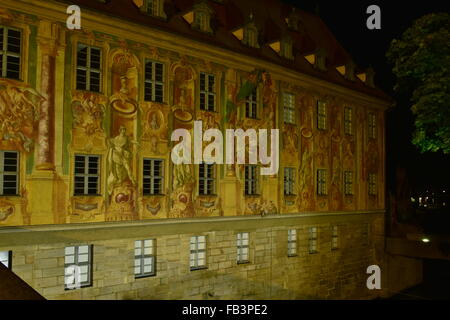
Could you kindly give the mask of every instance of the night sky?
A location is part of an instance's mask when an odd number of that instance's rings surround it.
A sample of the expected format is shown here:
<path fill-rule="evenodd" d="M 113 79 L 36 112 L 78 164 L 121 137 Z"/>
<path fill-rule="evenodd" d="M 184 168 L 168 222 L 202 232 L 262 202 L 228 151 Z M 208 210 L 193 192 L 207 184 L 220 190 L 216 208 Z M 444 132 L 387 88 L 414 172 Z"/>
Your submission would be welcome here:
<path fill-rule="evenodd" d="M 443 0 L 411 1 L 372 1 L 362 0 L 358 1 L 292 0 L 282 0 L 309 12 L 317 12 L 331 30 L 338 40 L 353 58 L 357 65 L 363 67 L 372 66 L 376 72 L 375 84 L 397 101 L 397 107 L 389 111 L 387 115 L 387 173 L 389 190 L 395 188 L 395 167 L 406 168 L 410 186 L 416 190 L 432 188 L 450 188 L 450 156 L 437 153 L 422 154 L 410 143 L 413 126 L 413 116 L 409 110 L 410 106 L 409 101 L 395 94 L 393 90 L 395 79 L 385 56 L 392 39 L 399 38 L 406 29 L 412 24 L 414 20 L 426 14 L 447 11 Z M 366 21 L 369 16 L 366 12 L 367 7 L 373 4 L 378 5 L 381 9 L 381 30 L 369 30 L 366 26 Z"/>

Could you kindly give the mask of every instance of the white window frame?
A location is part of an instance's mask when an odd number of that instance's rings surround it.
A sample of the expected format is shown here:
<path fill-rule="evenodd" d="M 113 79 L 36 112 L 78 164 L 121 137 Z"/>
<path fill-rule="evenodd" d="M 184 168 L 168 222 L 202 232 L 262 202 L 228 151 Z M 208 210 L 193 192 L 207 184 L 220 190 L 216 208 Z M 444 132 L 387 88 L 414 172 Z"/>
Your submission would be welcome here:
<path fill-rule="evenodd" d="M 198 188 L 199 195 L 212 196 L 216 195 L 216 167 L 214 164 L 202 163 L 200 164 L 199 165 L 199 190 Z M 211 176 L 210 173 L 209 168 L 211 168 Z M 203 172 L 203 177 L 202 174 L 202 170 Z"/>
<path fill-rule="evenodd" d="M 288 232 L 288 246 L 287 251 L 288 257 L 293 257 L 297 256 L 297 230 L 295 229 L 289 229 Z"/>
<path fill-rule="evenodd" d="M 333 225 L 331 229 L 332 236 L 331 239 L 331 250 L 337 250 L 339 247 L 339 228 L 337 225 Z"/>
<path fill-rule="evenodd" d="M 322 130 L 327 130 L 327 103 L 321 100 L 318 100 L 317 103 L 317 129 Z"/>
<path fill-rule="evenodd" d="M 77 47 L 75 60 L 76 68 L 76 89 L 79 90 L 100 93 L 102 92 L 102 69 L 103 53 L 101 48 L 95 46 L 87 45 L 80 42 L 76 44 Z M 86 61 L 86 66 L 82 66 L 78 65 L 78 56 L 81 46 L 87 48 Z M 91 65 L 92 51 L 93 49 L 98 50 L 100 55 L 99 60 L 99 68 L 93 68 Z M 96 74 L 94 73 L 98 74 L 99 80 L 99 86 L 98 91 L 93 90 L 91 82 L 91 74 Z M 78 75 L 79 71 L 86 72 L 86 82 L 84 88 L 79 87 L 78 80 Z"/>
<path fill-rule="evenodd" d="M 247 97 L 246 96 L 245 105 L 245 114 L 246 118 L 254 119 L 258 119 L 258 89 L 255 87 L 251 94 Z"/>
<path fill-rule="evenodd" d="M 376 119 L 376 115 L 374 113 L 370 112 L 368 116 L 368 126 L 369 134 L 368 134 L 370 139 L 376 139 L 377 123 Z"/>
<path fill-rule="evenodd" d="M 237 252 L 237 264 L 245 264 L 250 262 L 249 251 L 249 243 L 250 239 L 249 234 L 248 232 L 240 232 L 236 234 Z"/>
<path fill-rule="evenodd" d="M 136 279 L 141 278 L 151 277 L 156 275 L 156 239 L 146 239 L 144 240 L 135 240 L 134 257 L 134 275 Z M 149 270 L 146 268 L 150 268 Z"/>
<path fill-rule="evenodd" d="M 190 239 L 190 269 L 191 271 L 203 269 L 207 269 L 207 259 L 206 255 L 207 237 L 203 235 L 199 236 L 192 236 Z"/>
<path fill-rule="evenodd" d="M 65 289 L 68 290 L 92 286 L 93 256 L 93 245 L 76 245 L 72 246 L 65 247 Z M 72 273 L 67 272 L 72 266 L 79 267 L 80 273 L 80 277 L 86 276 L 86 280 L 80 279 L 81 280 L 78 286 L 75 284 L 69 284 L 68 281 L 71 278 L 76 281 L 76 276 L 74 277 Z"/>
<path fill-rule="evenodd" d="M 344 110 L 344 130 L 346 135 L 353 135 L 353 108 L 351 107 L 345 107 Z"/>
<path fill-rule="evenodd" d="M 351 196 L 354 194 L 353 189 L 353 171 L 344 171 L 344 194 L 347 196 Z"/>
<path fill-rule="evenodd" d="M 164 93 L 165 87 L 164 83 L 165 75 L 165 67 L 164 63 L 157 61 L 146 59 L 144 67 L 144 101 L 148 101 L 160 103 L 164 103 L 164 99 L 165 95 Z M 161 94 L 161 99 L 159 100 L 157 99 L 156 90 L 158 86 L 160 86 Z M 157 77 L 157 71 L 156 73 L 157 67 L 162 69 L 161 79 L 159 81 Z M 151 78 L 147 78 L 148 68 L 149 63 L 151 66 Z M 151 90 L 151 94 L 146 94 L 149 87 Z"/>
<path fill-rule="evenodd" d="M 1 25 L 0 27 L 2 30 L 3 41 L 3 45 L 0 49 L 1 64 L 1 71 L 0 78 L 7 78 L 11 79 L 20 80 L 21 76 L 22 68 L 22 49 L 23 45 L 22 36 L 23 33 L 21 29 L 9 27 Z M 8 43 L 9 45 L 8 37 L 8 30 L 19 32 L 19 53 L 13 52 L 8 50 Z M 20 61 L 18 61 L 19 66 L 18 71 L 18 77 L 8 77 L 8 57 L 16 58 Z"/>
<path fill-rule="evenodd" d="M 144 158 L 143 161 L 143 195 L 145 196 L 160 195 L 164 195 L 164 159 Z M 160 163 L 160 175 L 155 175 L 155 164 L 156 162 Z M 149 174 L 146 174 L 145 168 L 148 164 L 150 166 L 149 170 Z M 159 193 L 155 191 L 158 182 L 159 180 Z M 147 189 L 146 185 L 150 186 Z"/>
<path fill-rule="evenodd" d="M 320 196 L 326 196 L 327 194 L 327 170 L 325 169 L 318 169 L 317 172 L 317 194 Z"/>
<path fill-rule="evenodd" d="M 244 192 L 246 196 L 250 196 L 259 195 L 259 173 L 258 166 L 256 165 L 245 165 L 244 170 L 244 184 L 245 182 Z"/>
<path fill-rule="evenodd" d="M 100 184 L 101 162 L 101 155 L 91 155 L 75 154 L 74 159 L 74 196 L 96 196 L 100 195 Z M 77 162 L 77 157 L 81 157 L 84 158 L 84 173 L 76 173 L 77 166 L 76 168 Z M 96 193 L 89 193 L 89 187 L 89 183 L 90 178 L 96 178 Z M 91 158 L 92 159 L 97 159 L 97 173 L 89 173 L 90 166 L 89 168 Z M 83 193 L 77 192 L 76 182 L 77 178 L 82 178 L 84 185 L 83 189 Z"/>
<path fill-rule="evenodd" d="M 283 109 L 283 113 L 284 123 L 291 124 L 295 124 L 295 95 L 291 93 L 286 92 L 284 93 L 283 94 L 283 104 L 284 108 Z"/>
<path fill-rule="evenodd" d="M 375 173 L 369 173 L 368 178 L 368 194 L 372 196 L 378 195 L 377 194 L 377 174 Z"/>
<path fill-rule="evenodd" d="M 200 80 L 199 84 L 200 92 L 200 110 L 212 112 L 216 112 L 216 75 L 203 72 L 200 72 Z M 212 103 L 211 100 L 209 100 L 212 99 Z"/>
<path fill-rule="evenodd" d="M 16 196 L 19 194 L 20 162 L 20 156 L 19 152 L 15 151 L 2 151 L 4 150 L 0 151 L 0 196 Z M 4 180 L 6 176 L 14 176 L 16 181 L 15 192 L 16 193 L 9 193 L 5 194 L 4 192 L 5 188 L 4 183 L 9 182 Z M 16 171 L 5 171 L 5 160 L 15 160 L 16 162 L 15 167 L 16 165 Z M 9 153 L 14 154 L 15 154 L 17 158 L 13 159 L 11 158 L 5 159 L 5 154 Z M 9 186 L 8 189 L 10 189 Z"/>

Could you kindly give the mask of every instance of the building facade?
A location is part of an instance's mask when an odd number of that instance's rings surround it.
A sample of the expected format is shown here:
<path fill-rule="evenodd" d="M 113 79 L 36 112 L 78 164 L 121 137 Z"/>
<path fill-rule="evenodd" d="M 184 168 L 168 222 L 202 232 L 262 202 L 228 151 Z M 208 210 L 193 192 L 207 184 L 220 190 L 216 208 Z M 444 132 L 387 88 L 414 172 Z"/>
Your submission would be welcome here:
<path fill-rule="evenodd" d="M 385 113 L 391 101 L 373 85 L 373 70 L 360 70 L 318 17 L 272 0 L 265 3 L 270 10 L 261 10 L 257 1 L 202 1 L 152 0 L 70 1 L 4 0 L 0 6 L 1 53 L 0 114 L 0 252 L 3 262 L 47 299 L 244 299 L 375 298 L 384 291 L 366 289 L 368 265 L 384 266 Z M 280 129 L 280 163 L 278 175 L 260 176 L 261 165 L 229 164 L 174 165 L 171 159 L 172 131 L 182 128 L 193 132 L 194 121 L 202 121 L 203 129 Z M 80 286 L 72 289 L 70 271 L 75 265 Z M 80 29 L 76 29 L 78 11 L 69 4 L 81 7 Z"/>

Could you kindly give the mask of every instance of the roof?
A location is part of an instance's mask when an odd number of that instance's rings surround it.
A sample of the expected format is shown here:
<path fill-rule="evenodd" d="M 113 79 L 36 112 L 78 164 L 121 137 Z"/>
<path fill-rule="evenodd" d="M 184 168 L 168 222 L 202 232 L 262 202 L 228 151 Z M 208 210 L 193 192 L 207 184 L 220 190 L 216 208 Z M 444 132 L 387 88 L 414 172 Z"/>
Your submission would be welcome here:
<path fill-rule="evenodd" d="M 190 11 L 198 0 L 165 0 L 164 9 L 167 16 L 166 20 L 150 16 L 142 12 L 133 0 L 109 0 L 105 1 L 81 0 L 59 0 L 74 4 L 133 22 L 142 25 L 159 29 L 213 45 L 280 65 L 289 69 L 337 84 L 385 100 L 391 100 L 382 90 L 368 86 L 357 78 L 353 81 L 347 80 L 335 68 L 352 61 L 351 57 L 339 43 L 326 25 L 319 16 L 299 9 L 295 9 L 300 19 L 300 31 L 292 31 L 287 27 L 286 19 L 292 11 L 293 7 L 278 0 L 205 0 L 214 11 L 211 23 L 214 33 L 208 34 L 192 29 L 183 17 L 186 12 Z M 233 35 L 232 31 L 244 26 L 251 13 L 260 34 L 260 48 L 251 48 L 244 45 Z M 273 41 L 280 40 L 283 35 L 290 35 L 293 41 L 295 60 L 290 60 L 279 56 L 269 45 Z M 327 54 L 327 71 L 322 71 L 315 68 L 303 57 L 319 48 L 325 50 Z M 362 72 L 359 68 L 355 70 Z"/>

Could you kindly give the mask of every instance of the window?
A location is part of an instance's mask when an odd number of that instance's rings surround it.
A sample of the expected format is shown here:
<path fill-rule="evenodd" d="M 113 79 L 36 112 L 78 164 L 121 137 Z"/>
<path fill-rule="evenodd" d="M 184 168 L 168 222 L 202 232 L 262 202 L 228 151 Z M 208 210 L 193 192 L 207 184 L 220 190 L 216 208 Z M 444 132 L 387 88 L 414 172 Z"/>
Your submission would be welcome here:
<path fill-rule="evenodd" d="M 284 194 L 287 195 L 293 195 L 295 194 L 294 190 L 295 182 L 295 169 L 293 168 L 284 168 Z"/>
<path fill-rule="evenodd" d="M 205 269 L 206 267 L 206 236 L 192 236 L 190 242 L 190 269 L 193 270 Z"/>
<path fill-rule="evenodd" d="M 322 101 L 318 101 L 317 104 L 317 128 L 321 130 L 326 130 L 327 128 L 327 112 L 326 103 Z"/>
<path fill-rule="evenodd" d="M 248 263 L 249 261 L 249 233 L 245 232 L 243 232 L 237 234 L 237 263 L 239 264 Z"/>
<path fill-rule="evenodd" d="M 100 157 L 92 155 L 75 155 L 75 178 L 74 195 L 99 195 L 99 183 L 100 161 Z"/>
<path fill-rule="evenodd" d="M 249 118 L 256 119 L 257 117 L 257 90 L 255 87 L 253 91 L 246 99 L 246 117 Z"/>
<path fill-rule="evenodd" d="M 147 240 L 139 240 L 135 241 L 135 254 L 134 270 L 135 278 L 140 278 L 152 276 L 156 275 L 155 250 L 155 239 L 149 239 Z"/>
<path fill-rule="evenodd" d="M 162 63 L 146 60 L 145 65 L 145 70 L 144 93 L 144 101 L 151 101 L 156 102 L 163 103 L 164 99 L 164 66 Z"/>
<path fill-rule="evenodd" d="M 297 230 L 293 229 L 289 229 L 291 230 L 288 230 L 288 255 L 289 257 L 296 256 L 297 254 Z"/>
<path fill-rule="evenodd" d="M 76 82 L 76 86 L 77 90 L 83 90 L 95 92 L 101 92 L 101 49 L 99 48 L 89 46 L 82 44 L 78 44 L 77 49 L 77 63 Z"/>
<path fill-rule="evenodd" d="M 215 193 L 215 168 L 214 164 L 209 164 L 203 163 L 199 165 L 199 195 L 214 195 Z"/>
<path fill-rule="evenodd" d="M 376 178 L 377 178 L 376 174 L 372 173 L 370 173 L 368 179 L 368 191 L 369 195 L 376 195 L 377 193 L 377 183 Z"/>
<path fill-rule="evenodd" d="M 280 55 L 285 58 L 288 59 L 292 60 L 294 59 L 293 52 L 293 48 L 292 39 L 288 37 L 286 38 L 284 38 L 281 42 L 281 46 Z"/>
<path fill-rule="evenodd" d="M 213 31 L 210 24 L 211 16 L 214 12 L 205 1 L 200 1 L 194 5 L 194 10 L 193 14 L 194 16 L 193 20 L 192 27 L 193 28 L 202 32 L 210 33 L 214 32 Z"/>
<path fill-rule="evenodd" d="M 312 254 L 317 253 L 317 227 L 310 227 L 309 230 L 309 253 Z"/>
<path fill-rule="evenodd" d="M 65 248 L 65 289 L 72 289 L 89 286 L 92 284 L 92 246 L 86 245 L 79 246 L 71 246 Z"/>
<path fill-rule="evenodd" d="M 331 245 L 331 249 L 334 250 L 338 249 L 338 226 L 332 226 L 332 232 Z"/>
<path fill-rule="evenodd" d="M 164 0 L 144 0 L 140 10 L 145 13 L 152 16 L 162 18 L 166 18 L 166 14 L 165 14 L 163 6 L 164 4 Z"/>
<path fill-rule="evenodd" d="M 244 32 L 242 41 L 244 45 L 246 45 L 253 48 L 259 48 L 258 37 L 258 30 L 256 26 L 253 21 L 253 16 L 251 13 L 250 17 L 250 21 L 244 28 Z"/>
<path fill-rule="evenodd" d="M 0 195 L 6 196 L 11 195 L 18 195 L 19 183 L 19 156 L 18 152 L 12 151 L 0 151 Z"/>
<path fill-rule="evenodd" d="M 368 223 L 364 223 L 362 226 L 362 243 L 364 246 L 368 246 L 369 245 L 370 229 L 370 224 Z"/>
<path fill-rule="evenodd" d="M 348 196 L 351 195 L 353 195 L 353 172 L 351 171 L 345 171 L 344 174 L 344 194 Z"/>
<path fill-rule="evenodd" d="M 327 195 L 327 174 L 326 170 L 322 169 L 318 169 L 320 170 L 317 170 L 317 194 L 322 196 Z"/>
<path fill-rule="evenodd" d="M 1 26 L 0 27 L 0 77 L 20 80 L 21 64 L 21 31 L 17 29 Z"/>
<path fill-rule="evenodd" d="M 164 188 L 164 161 L 159 159 L 143 159 L 143 195 L 162 195 Z"/>
<path fill-rule="evenodd" d="M 284 109 L 284 122 L 287 123 L 291 124 L 295 124 L 295 96 L 292 94 L 288 93 L 284 93 L 283 95 Z"/>
<path fill-rule="evenodd" d="M 215 105 L 216 105 L 215 81 L 215 76 L 210 74 L 200 73 L 200 109 L 207 111 L 216 111 Z"/>
<path fill-rule="evenodd" d="M 350 135 L 354 134 L 353 133 L 353 112 L 352 108 L 348 107 L 345 107 L 344 112 L 344 126 L 345 134 Z"/>
<path fill-rule="evenodd" d="M 245 195 L 257 195 L 258 193 L 258 187 L 257 166 L 255 165 L 245 165 Z"/>
<path fill-rule="evenodd" d="M 369 138 L 374 139 L 376 138 L 376 118 L 375 114 L 371 113 L 369 113 L 368 121 L 369 129 L 368 127 L 369 133 Z"/>
<path fill-rule="evenodd" d="M 0 263 L 4 265 L 6 267 L 10 269 L 11 269 L 12 261 L 12 252 L 10 251 L 0 251 Z"/>

